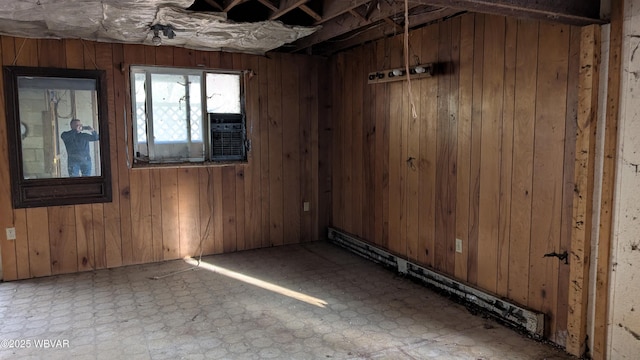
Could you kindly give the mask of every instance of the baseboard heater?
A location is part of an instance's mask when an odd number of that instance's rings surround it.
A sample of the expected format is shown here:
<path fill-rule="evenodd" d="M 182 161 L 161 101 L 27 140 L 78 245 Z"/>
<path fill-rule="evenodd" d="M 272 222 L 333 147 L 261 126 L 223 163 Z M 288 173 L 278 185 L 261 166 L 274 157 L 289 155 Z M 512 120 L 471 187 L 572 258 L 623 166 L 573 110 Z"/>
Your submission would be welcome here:
<path fill-rule="evenodd" d="M 544 330 L 544 314 L 527 309 L 503 299 L 499 298 L 439 273 L 413 263 L 363 241 L 354 236 L 330 227 L 328 231 L 328 237 L 330 241 L 363 257 L 397 270 L 400 274 L 416 279 L 458 298 L 466 304 L 479 308 L 497 319 L 526 332 L 531 336 L 537 339 L 542 339 Z"/>

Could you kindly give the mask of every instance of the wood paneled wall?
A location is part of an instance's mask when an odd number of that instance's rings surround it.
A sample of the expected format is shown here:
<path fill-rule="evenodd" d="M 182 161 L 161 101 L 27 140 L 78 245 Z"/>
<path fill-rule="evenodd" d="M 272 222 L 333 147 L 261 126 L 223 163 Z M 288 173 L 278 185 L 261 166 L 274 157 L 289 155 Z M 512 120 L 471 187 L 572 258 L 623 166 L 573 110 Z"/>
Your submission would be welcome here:
<path fill-rule="evenodd" d="M 267 57 L 191 50 L 179 48 L 101 43 L 77 40 L 46 40 L 0 37 L 1 63 L 5 65 L 101 69 L 107 72 L 111 170 L 114 197 L 111 203 L 12 210 L 10 194 L 4 95 L 0 93 L 0 151 L 0 228 L 16 227 L 16 241 L 0 240 L 4 281 L 174 259 L 202 254 L 212 254 L 316 240 L 328 221 L 327 201 L 318 196 L 318 189 L 328 187 L 319 180 L 328 177 L 327 165 L 320 165 L 319 138 L 327 136 L 319 133 L 325 106 L 318 98 L 327 82 L 319 70 L 326 61 L 306 56 L 271 54 Z M 133 64 L 224 69 L 252 69 L 256 75 L 247 80 L 247 127 L 251 145 L 247 163 L 223 166 L 142 168 L 131 168 L 131 113 L 128 66 Z M 304 201 L 310 202 L 310 212 L 303 211 Z"/>
<path fill-rule="evenodd" d="M 555 257 L 543 257 L 548 253 L 569 251 L 572 207 L 580 29 L 564 25 L 478 14 L 468 14 L 410 32 L 409 64 L 436 62 L 438 66 L 435 76 L 410 82 L 417 118 L 413 118 L 406 81 L 367 85 L 367 72 L 404 66 L 402 36 L 387 38 L 334 56 L 330 60 L 333 83 L 332 112 L 334 132 L 332 152 L 333 186 L 332 224 L 409 259 L 546 314 L 546 336 L 562 345 L 566 337 L 569 266 Z M 462 253 L 455 252 L 456 239 L 462 240 Z"/>

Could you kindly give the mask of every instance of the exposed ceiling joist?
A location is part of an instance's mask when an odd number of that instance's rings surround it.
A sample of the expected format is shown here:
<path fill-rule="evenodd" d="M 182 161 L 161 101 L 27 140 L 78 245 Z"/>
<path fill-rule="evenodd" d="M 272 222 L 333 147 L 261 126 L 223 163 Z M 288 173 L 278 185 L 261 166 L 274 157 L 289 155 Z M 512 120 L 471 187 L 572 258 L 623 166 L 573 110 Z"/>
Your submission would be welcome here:
<path fill-rule="evenodd" d="M 316 23 L 315 25 L 319 25 L 323 23 L 333 19 L 350 11 L 358 7 L 366 4 L 371 2 L 371 0 L 355 0 L 351 1 L 339 0 L 324 0 L 323 7 L 322 20 Z"/>
<path fill-rule="evenodd" d="M 223 9 L 216 1 L 212 0 L 204 0 L 206 3 L 217 10 L 221 11 L 225 11 Z"/>
<path fill-rule="evenodd" d="M 400 32 L 404 30 L 404 27 L 401 25 L 397 23 L 390 18 L 389 17 L 385 17 L 384 19 L 383 17 L 383 21 L 391 26 L 396 28 L 398 32 Z"/>
<path fill-rule="evenodd" d="M 364 17 L 368 20 L 371 16 L 374 10 L 378 7 L 379 1 L 380 0 L 373 0 L 367 5 L 367 9 Z"/>
<path fill-rule="evenodd" d="M 321 21 L 323 17 L 308 6 L 304 4 L 299 6 L 299 8 L 307 14 L 317 21 Z"/>
<path fill-rule="evenodd" d="M 276 12 L 278 9 L 278 7 L 273 4 L 270 0 L 258 0 L 258 2 L 262 4 L 271 10 L 271 11 Z"/>
<path fill-rule="evenodd" d="M 353 10 L 349 10 L 349 13 L 361 21 L 365 22 L 368 21 L 368 18 L 367 18 L 358 12 L 357 9 L 351 9 Z"/>
<path fill-rule="evenodd" d="M 381 22 L 378 26 L 370 28 L 369 30 L 343 40 L 339 40 L 331 41 L 329 46 L 326 42 L 323 46 L 323 53 L 328 54 L 333 53 L 384 37 L 400 33 L 395 25 L 389 25 L 385 22 Z M 461 11 L 454 9 L 448 9 L 444 8 L 425 13 L 409 16 L 409 24 L 411 28 L 418 27 L 445 18 L 451 17 L 461 13 Z"/>
<path fill-rule="evenodd" d="M 380 10 L 373 13 L 369 20 L 361 17 L 349 16 L 341 18 L 340 21 L 333 21 L 324 25 L 323 28 L 309 36 L 301 39 L 294 43 L 295 51 L 299 51 L 316 44 L 350 32 L 362 27 L 369 25 L 377 21 L 380 21 L 390 17 L 403 10 L 395 6 L 389 5 L 386 1 L 380 2 Z M 408 9 L 411 9 L 422 5 L 418 4 L 410 4 Z M 345 13 L 350 11 L 348 9 Z"/>
<path fill-rule="evenodd" d="M 228 12 L 229 11 L 234 7 L 247 1 L 248 0 L 225 0 L 224 3 L 224 12 Z"/>
<path fill-rule="evenodd" d="M 279 7 L 270 17 L 269 20 L 275 20 L 286 14 L 291 11 L 309 2 L 311 0 L 282 0 Z"/>
<path fill-rule="evenodd" d="M 586 25 L 596 23 L 606 23 L 599 18 L 600 0 L 566 0 L 562 1 L 546 0 L 529 1 L 525 0 L 420 0 L 425 5 L 429 5 L 483 13 L 539 19 L 552 21 L 575 25 Z"/>

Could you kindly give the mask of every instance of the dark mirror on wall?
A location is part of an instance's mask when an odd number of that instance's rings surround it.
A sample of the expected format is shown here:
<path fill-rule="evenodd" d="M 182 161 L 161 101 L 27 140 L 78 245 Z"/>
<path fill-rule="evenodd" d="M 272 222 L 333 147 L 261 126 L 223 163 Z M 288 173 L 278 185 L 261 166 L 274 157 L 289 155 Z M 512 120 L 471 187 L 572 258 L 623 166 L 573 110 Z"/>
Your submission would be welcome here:
<path fill-rule="evenodd" d="M 13 205 L 17 208 L 103 202 L 111 201 L 111 193 L 108 134 L 107 106 L 104 71 L 48 68 L 16 67 L 6 66 L 4 70 L 4 81 L 6 101 L 6 110 Z"/>

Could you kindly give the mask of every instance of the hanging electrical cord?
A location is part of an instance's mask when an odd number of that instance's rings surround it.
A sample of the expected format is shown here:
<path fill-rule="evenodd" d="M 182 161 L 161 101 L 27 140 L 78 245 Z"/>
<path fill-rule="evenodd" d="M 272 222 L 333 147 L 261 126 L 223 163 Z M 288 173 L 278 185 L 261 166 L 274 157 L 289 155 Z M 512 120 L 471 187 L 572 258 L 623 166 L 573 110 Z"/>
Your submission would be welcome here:
<path fill-rule="evenodd" d="M 418 117 L 412 93 L 411 81 L 409 67 L 409 27 L 408 4 L 408 0 L 405 0 L 405 10 L 404 14 L 405 18 L 404 35 L 404 50 L 405 66 L 405 70 L 407 81 L 408 90 L 410 105 L 411 103 L 412 116 L 415 120 Z"/>

